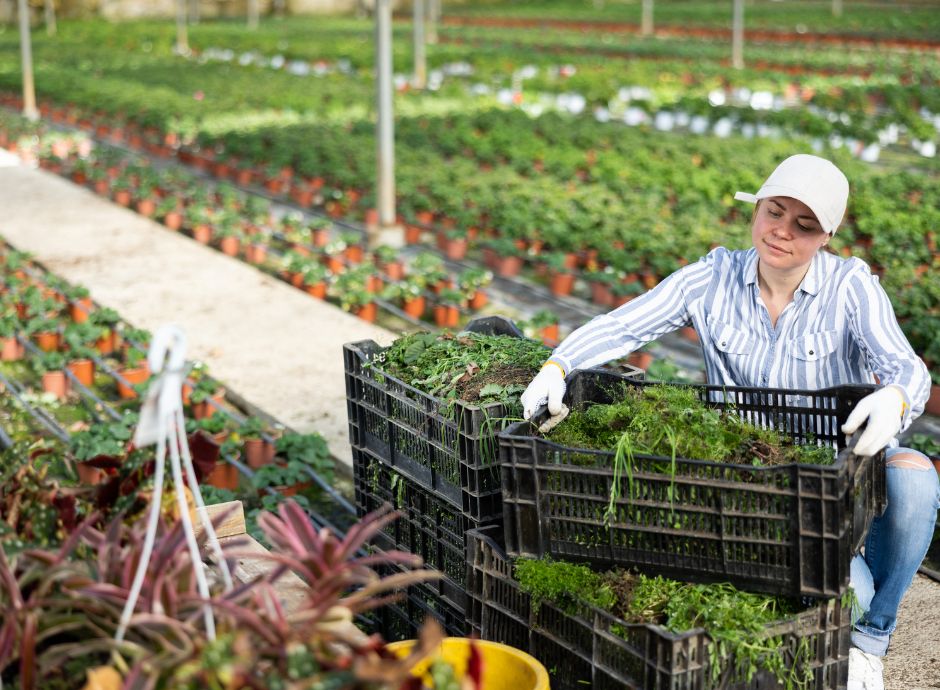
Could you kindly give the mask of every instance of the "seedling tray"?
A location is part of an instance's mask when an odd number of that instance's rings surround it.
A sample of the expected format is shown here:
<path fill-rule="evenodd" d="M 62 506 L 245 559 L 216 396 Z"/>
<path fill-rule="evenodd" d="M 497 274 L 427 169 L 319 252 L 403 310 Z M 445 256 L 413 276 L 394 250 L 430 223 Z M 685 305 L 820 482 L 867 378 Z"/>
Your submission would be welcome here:
<path fill-rule="evenodd" d="M 701 628 L 674 634 L 657 625 L 627 623 L 603 610 L 586 604 L 570 614 L 545 601 L 537 609 L 512 576 L 512 563 L 499 543 L 500 529 L 486 528 L 468 533 L 468 584 L 472 601 L 469 621 L 471 632 L 484 639 L 504 643 L 530 653 L 550 670 L 552 690 L 702 690 L 719 687 L 728 690 L 766 690 L 779 687 L 774 675 L 761 670 L 748 682 L 736 682 L 727 673 L 716 682 L 712 680 L 709 637 Z M 819 603 L 789 620 L 768 626 L 765 635 L 777 637 L 786 651 L 787 666 L 792 668 L 794 656 L 804 639 L 803 652 L 814 675 L 809 687 L 818 690 L 846 687 L 852 612 L 838 598 Z"/>
<path fill-rule="evenodd" d="M 385 350 L 372 341 L 361 341 L 344 345 L 344 356 L 350 441 L 352 445 L 368 450 L 401 473 L 442 498 L 475 520 L 497 519 L 502 517 L 501 494 L 496 433 L 505 426 L 508 411 L 504 405 L 497 403 L 482 406 L 456 402 L 448 415 L 445 402 L 381 371 L 382 356 Z M 472 321 L 465 330 L 482 334 L 523 336 L 513 323 L 500 317 L 487 317 Z M 642 370 L 634 369 L 627 376 L 642 376 Z"/>
<path fill-rule="evenodd" d="M 421 584 L 422 595 L 425 600 L 435 599 L 441 606 L 427 604 L 433 610 L 457 611 L 463 617 L 467 605 L 466 586 L 466 533 L 472 529 L 493 524 L 476 521 L 382 462 L 368 450 L 353 447 L 354 480 L 356 505 L 360 517 L 389 503 L 402 513 L 401 517 L 387 525 L 376 537 L 373 543 L 383 550 L 401 550 L 421 556 L 426 566 L 441 571 L 444 575 L 441 579 Z"/>
<path fill-rule="evenodd" d="M 841 449 L 833 466 L 799 464 L 759 467 L 677 458 L 674 475 L 668 470 L 672 458 L 636 454 L 634 463 L 632 496 L 626 480 L 622 479 L 615 514 L 604 524 L 614 477 L 613 452 L 567 448 L 540 437 L 532 422 L 514 423 L 499 435 L 507 548 L 511 555 L 537 557 L 545 555 L 607 567 L 620 564 L 679 580 L 698 582 L 728 581 L 740 589 L 789 596 L 833 597 L 841 595 L 848 585 L 850 560 L 865 536 L 872 517 L 881 513 L 885 503 L 884 454 L 860 458 L 845 449 L 840 427 L 857 401 L 874 390 L 869 386 L 848 386 L 812 391 L 696 386 L 702 398 L 714 406 L 732 409 L 751 423 L 785 432 L 799 442 L 820 442 Z M 618 382 L 603 372 L 589 370 L 571 375 L 566 402 L 575 409 L 622 399 L 624 386 L 661 385 L 636 381 Z"/>

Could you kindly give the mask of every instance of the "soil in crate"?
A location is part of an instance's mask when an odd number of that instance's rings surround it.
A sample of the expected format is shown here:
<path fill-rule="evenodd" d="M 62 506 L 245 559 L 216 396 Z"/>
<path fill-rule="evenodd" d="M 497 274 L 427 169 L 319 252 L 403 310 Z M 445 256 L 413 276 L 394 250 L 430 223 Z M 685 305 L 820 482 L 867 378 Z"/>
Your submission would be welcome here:
<path fill-rule="evenodd" d="M 742 656 L 732 657 L 727 639 L 720 650 L 713 639 L 676 605 L 676 594 L 662 602 L 647 594 L 662 591 L 665 582 L 653 577 L 632 594 L 646 598 L 635 602 L 633 618 L 625 619 L 608 610 L 613 599 L 611 590 L 597 589 L 596 605 L 579 600 L 581 594 L 593 590 L 589 583 L 575 580 L 576 595 L 551 601 L 543 599 L 553 589 L 545 579 L 534 579 L 534 590 L 540 594 L 538 606 L 515 578 L 512 562 L 499 545 L 500 530 L 488 528 L 468 534 L 469 584 L 472 600 L 469 620 L 472 630 L 484 639 L 506 643 L 531 653 L 551 671 L 553 690 L 592 688 L 668 688 L 672 690 L 701 690 L 718 687 L 754 690 L 783 687 L 780 677 L 800 678 L 816 689 L 845 687 L 851 622 L 849 598 L 824 601 L 772 621 L 750 622 L 750 630 L 739 635 L 735 626 L 731 635 L 746 643 L 740 647 Z M 663 606 L 671 615 L 684 614 L 690 629 L 675 633 L 660 625 L 637 621 Z M 748 660 L 747 647 L 762 639 L 768 651 Z M 669 587 L 690 589 L 695 596 L 679 597 L 693 603 L 703 587 L 674 583 Z M 748 681 L 750 661 L 755 661 L 756 671 Z M 739 592 L 736 596 L 753 597 Z"/>
<path fill-rule="evenodd" d="M 499 434 L 507 546 L 510 555 L 551 556 L 608 566 L 624 563 L 652 573 L 701 582 L 728 581 L 743 589 L 793 596 L 838 596 L 848 584 L 850 558 L 864 537 L 871 518 L 882 511 L 884 503 L 883 455 L 861 459 L 843 448 L 833 465 L 791 463 L 767 467 L 687 459 L 680 455 L 626 454 L 557 444 L 536 434 L 533 423 L 516 423 Z M 841 448 L 845 441 L 838 429 L 856 402 L 870 391 L 870 387 L 852 386 L 811 392 L 700 386 L 693 389 L 712 405 L 726 407 L 747 420 L 776 430 L 802 443 L 815 442 Z M 657 384 L 617 381 L 597 370 L 575 373 L 569 380 L 568 405 L 576 411 L 623 398 L 623 388 L 653 387 Z M 695 446 L 701 440 L 696 437 L 682 441 Z M 655 431 L 667 438 L 663 423 Z"/>

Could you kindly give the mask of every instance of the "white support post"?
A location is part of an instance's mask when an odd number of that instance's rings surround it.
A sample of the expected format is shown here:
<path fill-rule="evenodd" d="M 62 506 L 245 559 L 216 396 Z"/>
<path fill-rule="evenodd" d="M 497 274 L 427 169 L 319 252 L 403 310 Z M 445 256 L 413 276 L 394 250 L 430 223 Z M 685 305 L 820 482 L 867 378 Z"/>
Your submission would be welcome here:
<path fill-rule="evenodd" d="M 843 13 L 843 5 L 842 0 L 832 0 L 832 15 L 835 17 L 841 17 Z"/>
<path fill-rule="evenodd" d="M 39 113 L 37 109 L 33 73 L 33 63 L 32 58 L 29 9 L 26 0 L 18 0 L 18 8 L 21 50 L 23 91 L 23 116 L 32 121 L 39 120 Z"/>
<path fill-rule="evenodd" d="M 379 231 L 394 228 L 396 219 L 394 169 L 393 81 L 392 60 L 391 0 L 376 0 L 375 12 L 376 18 L 376 72 L 377 94 L 377 208 L 379 219 Z"/>
<path fill-rule="evenodd" d="M 200 23 L 200 0 L 189 0 L 189 14 L 188 21 L 195 25 Z"/>
<path fill-rule="evenodd" d="M 736 69 L 744 69 L 743 49 L 744 45 L 744 0 L 734 0 L 733 9 L 732 42 L 732 66 Z"/>
<path fill-rule="evenodd" d="M 413 87 L 420 90 L 425 90 L 427 82 L 427 73 L 425 43 L 425 18 L 424 6 L 425 0 L 413 0 L 413 38 L 414 44 L 413 48 L 414 60 Z"/>
<path fill-rule="evenodd" d="M 57 28 L 54 4 L 54 0 L 44 0 L 44 19 L 48 36 L 55 36 L 57 33 Z"/>
<path fill-rule="evenodd" d="M 247 24 L 248 28 L 254 30 L 258 29 L 260 20 L 259 15 L 259 0 L 248 0 L 247 7 Z"/>
<path fill-rule="evenodd" d="M 177 0 L 177 8 L 176 19 L 177 35 L 175 49 L 178 55 L 188 55 L 190 51 L 188 44 L 187 11 L 187 0 Z"/>
<path fill-rule="evenodd" d="M 649 36 L 653 35 L 654 29 L 653 18 L 654 0 L 642 0 L 641 34 L 644 36 Z"/>
<path fill-rule="evenodd" d="M 438 44 L 438 25 L 440 20 L 441 10 L 441 0 L 429 0 L 427 30 L 427 43 L 434 45 Z"/>

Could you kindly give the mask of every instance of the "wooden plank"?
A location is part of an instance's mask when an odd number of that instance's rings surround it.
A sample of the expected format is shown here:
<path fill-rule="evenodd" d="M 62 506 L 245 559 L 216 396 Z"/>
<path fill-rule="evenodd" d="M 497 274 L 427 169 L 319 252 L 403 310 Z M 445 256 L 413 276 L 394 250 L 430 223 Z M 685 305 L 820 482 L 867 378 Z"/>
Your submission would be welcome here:
<path fill-rule="evenodd" d="M 240 543 L 232 549 L 245 554 L 237 559 L 235 571 L 232 576 L 238 583 L 247 583 L 259 576 L 264 576 L 279 565 L 264 556 L 270 553 L 266 548 L 247 534 L 219 540 L 225 548 L 227 542 L 236 541 Z M 300 577 L 288 570 L 277 581 L 274 586 L 279 602 L 287 615 L 300 609 L 302 603 L 309 592 L 309 588 Z"/>
<path fill-rule="evenodd" d="M 207 517 L 210 522 L 218 516 L 230 511 L 223 521 L 215 526 L 216 536 L 220 538 L 242 535 L 246 533 L 244 510 L 242 503 L 238 500 L 218 504 L 208 505 L 204 508 L 190 511 L 195 533 L 199 537 L 203 532 L 202 516 Z"/>

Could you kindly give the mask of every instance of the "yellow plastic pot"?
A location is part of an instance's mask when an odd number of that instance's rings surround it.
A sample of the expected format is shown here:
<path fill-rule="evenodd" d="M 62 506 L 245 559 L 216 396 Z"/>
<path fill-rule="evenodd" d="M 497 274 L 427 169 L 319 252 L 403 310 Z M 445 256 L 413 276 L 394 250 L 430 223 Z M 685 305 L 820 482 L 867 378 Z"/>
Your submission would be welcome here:
<path fill-rule="evenodd" d="M 549 676 L 544 666 L 532 656 L 513 647 L 491 641 L 475 640 L 474 642 L 483 658 L 482 690 L 549 690 Z M 434 658 L 440 658 L 452 665 L 458 679 L 462 679 L 466 672 L 471 640 L 467 638 L 445 638 L 442 642 L 437 657 L 433 655 L 415 666 L 412 670 L 412 676 L 423 677 Z M 414 644 L 413 639 L 388 644 L 388 649 L 400 657 L 406 657 Z M 430 685 L 430 679 L 426 676 L 424 685 Z"/>

